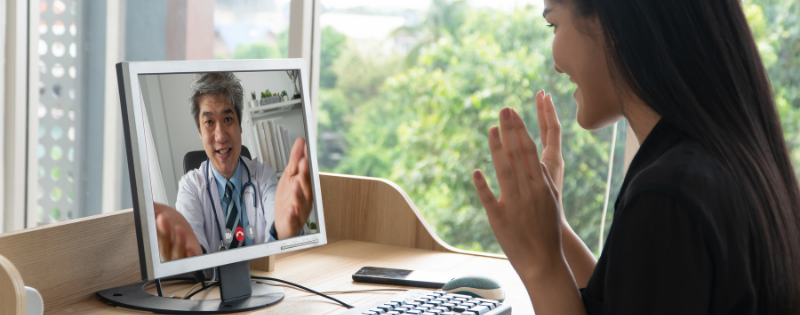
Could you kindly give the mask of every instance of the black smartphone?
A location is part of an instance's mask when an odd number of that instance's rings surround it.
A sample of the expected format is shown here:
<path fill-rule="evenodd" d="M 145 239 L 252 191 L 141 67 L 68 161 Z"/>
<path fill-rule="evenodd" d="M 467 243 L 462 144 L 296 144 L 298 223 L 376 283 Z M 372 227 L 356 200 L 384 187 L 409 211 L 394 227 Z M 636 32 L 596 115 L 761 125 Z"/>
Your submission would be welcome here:
<path fill-rule="evenodd" d="M 457 276 L 441 273 L 420 271 L 401 269 L 388 268 L 365 266 L 352 275 L 353 280 L 357 282 L 363 282 L 406 286 L 428 288 L 441 289 L 445 284 Z"/>

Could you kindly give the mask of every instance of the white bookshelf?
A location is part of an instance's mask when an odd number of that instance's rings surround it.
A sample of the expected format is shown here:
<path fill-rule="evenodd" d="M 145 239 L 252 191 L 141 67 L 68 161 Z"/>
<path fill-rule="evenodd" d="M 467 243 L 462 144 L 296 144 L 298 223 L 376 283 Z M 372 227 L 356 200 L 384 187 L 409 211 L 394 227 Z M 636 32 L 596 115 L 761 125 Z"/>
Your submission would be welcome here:
<path fill-rule="evenodd" d="M 261 161 L 269 161 L 264 155 L 267 150 L 259 139 L 256 124 L 262 121 L 271 119 L 280 118 L 301 110 L 302 103 L 302 99 L 297 99 L 263 105 L 258 105 L 261 99 L 247 102 L 247 106 L 243 111 L 243 121 L 242 126 L 245 131 L 243 135 L 243 143 L 248 147 L 253 158 L 257 158 Z M 304 134 L 300 134 L 289 132 L 290 139 L 295 139 L 298 137 L 304 137 Z M 279 171 L 273 169 L 278 177 L 282 176 L 283 171 Z M 301 120 L 302 122 L 302 113 L 300 113 Z"/>
<path fill-rule="evenodd" d="M 302 99 L 297 99 L 264 105 L 258 105 L 261 99 L 254 101 L 248 101 L 247 106 L 243 111 L 243 116 L 242 127 L 244 131 L 242 139 L 244 145 L 248 147 L 253 158 L 257 158 L 262 162 L 267 161 L 263 155 L 267 150 L 263 149 L 263 144 L 259 141 L 259 135 L 256 129 L 256 123 L 266 120 L 274 119 L 283 124 L 287 127 L 289 137 L 292 144 L 297 137 L 305 138 L 305 128 L 302 113 Z M 317 217 L 316 206 L 314 206 L 308 221 L 317 224 Z M 280 178 L 283 172 L 276 172 L 277 177 Z M 319 228 L 317 225 L 317 232 Z"/>
<path fill-rule="evenodd" d="M 295 105 L 301 104 L 301 98 L 292 100 L 264 105 L 251 106 L 246 109 L 247 112 L 253 114 L 277 114 L 295 108 Z M 258 102 L 260 102 L 259 98 Z"/>

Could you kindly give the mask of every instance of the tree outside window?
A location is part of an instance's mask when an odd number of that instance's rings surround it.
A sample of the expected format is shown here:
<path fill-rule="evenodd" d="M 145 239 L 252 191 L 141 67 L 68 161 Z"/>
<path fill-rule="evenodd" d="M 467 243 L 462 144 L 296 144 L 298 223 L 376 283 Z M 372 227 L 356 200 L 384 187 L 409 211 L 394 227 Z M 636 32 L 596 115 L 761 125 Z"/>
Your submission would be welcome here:
<path fill-rule="evenodd" d="M 612 138 L 612 128 L 591 132 L 582 129 L 575 120 L 576 105 L 572 97 L 575 85 L 554 70 L 551 54 L 552 32 L 541 15 L 543 9 L 540 2 L 484 6 L 485 2 L 434 0 L 421 4 L 412 1 L 407 7 L 388 7 L 377 3 L 366 6 L 346 5 L 351 1 L 323 0 L 321 50 L 318 155 L 322 171 L 380 177 L 394 181 L 406 191 L 439 236 L 448 243 L 462 249 L 501 253 L 471 181 L 471 172 L 477 168 L 494 175 L 486 138 L 487 128 L 497 124 L 498 110 L 507 105 L 521 113 L 535 140 L 539 143 L 534 100 L 535 93 L 542 88 L 553 95 L 563 127 L 563 154 L 566 165 L 563 197 L 565 214 L 574 229 L 593 251 L 598 252 L 598 241 Z M 771 79 L 795 170 L 800 174 L 800 45 L 800 4 L 790 0 L 745 0 L 743 5 Z M 611 222 L 614 202 L 623 179 L 624 129 L 621 125 L 617 134 L 607 222 Z M 492 189 L 499 191 L 496 181 L 491 183 Z M 350 24 L 362 24 L 360 31 Z M 607 236 L 610 223 L 603 228 Z"/>

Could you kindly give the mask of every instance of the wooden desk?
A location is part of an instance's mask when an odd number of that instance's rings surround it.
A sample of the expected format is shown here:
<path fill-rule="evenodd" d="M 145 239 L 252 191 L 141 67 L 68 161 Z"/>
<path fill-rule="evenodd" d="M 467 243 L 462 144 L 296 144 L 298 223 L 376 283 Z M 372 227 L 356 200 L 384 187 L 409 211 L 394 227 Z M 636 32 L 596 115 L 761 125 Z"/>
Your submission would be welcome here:
<path fill-rule="evenodd" d="M 502 256 L 461 251 L 444 244 L 431 230 L 405 193 L 393 183 L 379 179 L 331 174 L 320 174 L 329 245 L 278 255 L 271 271 L 252 270 L 253 274 L 275 277 L 305 285 L 319 291 L 349 290 L 365 288 L 382 288 L 390 286 L 355 283 L 350 276 L 361 267 L 367 265 L 464 274 L 478 274 L 496 278 L 506 290 L 507 302 L 513 306 L 514 314 L 532 314 L 533 310 L 524 287 L 507 260 Z M 111 307 L 100 302 L 93 293 L 99 290 L 141 281 L 132 210 L 118 212 L 5 234 L 0 237 L 0 314 L 15 313 L 24 309 L 24 291 L 19 291 L 25 284 L 34 287 L 44 296 L 46 314 L 142 314 L 140 311 Z M 252 312 L 252 314 L 336 314 L 346 309 L 325 299 L 287 288 L 286 299 L 274 306 Z M 398 292 L 390 291 L 336 295 L 350 304 L 359 305 L 387 297 Z M 188 289 L 187 285 L 165 288 L 166 294 L 183 295 Z M 252 268 L 269 270 L 269 260 L 265 258 L 250 263 Z M 211 292 L 206 295 L 211 298 L 217 292 Z"/>

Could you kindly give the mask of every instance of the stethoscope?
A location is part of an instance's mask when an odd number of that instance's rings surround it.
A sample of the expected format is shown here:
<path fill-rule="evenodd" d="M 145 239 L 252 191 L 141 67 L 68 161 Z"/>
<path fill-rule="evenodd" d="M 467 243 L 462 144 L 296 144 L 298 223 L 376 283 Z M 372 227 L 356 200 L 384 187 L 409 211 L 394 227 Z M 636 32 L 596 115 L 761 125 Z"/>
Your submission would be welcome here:
<path fill-rule="evenodd" d="M 228 250 L 228 245 L 226 245 L 225 236 L 221 231 L 219 224 L 219 220 L 216 211 L 215 205 L 211 194 L 209 178 L 210 159 L 207 158 L 206 174 L 207 190 L 211 201 L 212 211 L 215 217 L 215 224 L 221 239 L 218 251 Z M 249 185 L 253 190 L 253 207 L 255 207 L 257 198 L 257 190 L 251 181 L 251 175 L 249 169 L 240 156 L 239 158 L 240 165 L 243 165 L 247 173 L 247 182 L 243 186 L 240 196 L 240 204 L 244 209 L 243 214 L 247 215 L 246 205 L 244 207 L 244 193 Z M 255 233 L 252 222 L 248 226 L 246 234 L 253 240 L 255 237 Z M 262 213 L 263 211 L 263 203 L 262 206 Z"/>

